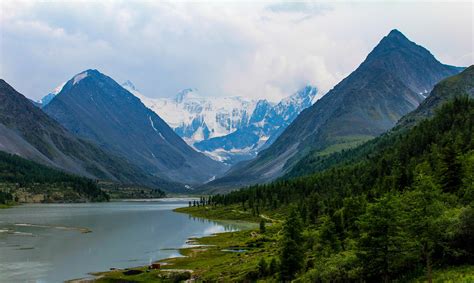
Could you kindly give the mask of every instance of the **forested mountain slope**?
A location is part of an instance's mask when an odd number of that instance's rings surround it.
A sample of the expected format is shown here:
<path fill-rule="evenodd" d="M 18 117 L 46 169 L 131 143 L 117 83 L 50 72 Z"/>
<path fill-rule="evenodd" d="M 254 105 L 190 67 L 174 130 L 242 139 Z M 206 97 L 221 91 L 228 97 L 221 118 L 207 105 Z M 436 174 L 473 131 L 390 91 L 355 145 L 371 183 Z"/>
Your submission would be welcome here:
<path fill-rule="evenodd" d="M 401 132 L 415 125 L 422 120 L 433 116 L 436 110 L 444 103 L 451 100 L 457 96 L 465 96 L 474 97 L 474 66 L 470 66 L 459 74 L 445 79 L 436 85 L 428 97 L 422 102 L 418 108 L 401 118 L 394 129 L 386 133 L 381 136 L 358 147 L 329 155 L 323 155 L 316 150 L 312 151 L 301 159 L 283 178 L 288 179 L 288 178 L 306 175 L 329 168 L 337 164 L 350 162 L 357 159 L 360 159 L 371 154 L 375 146 L 379 149 L 390 146 L 392 139 L 396 139 Z"/>
<path fill-rule="evenodd" d="M 398 280 L 407 281 L 424 273 L 430 279 L 432 267 L 447 267 L 474 263 L 474 211 L 472 207 L 474 200 L 474 99 L 461 95 L 442 105 L 431 119 L 425 120 L 380 144 L 374 144 L 367 156 L 311 175 L 252 187 L 224 195 L 216 195 L 210 199 L 208 210 L 229 206 L 258 215 L 262 214 L 271 215 L 276 212 L 288 216 L 280 240 L 280 261 L 282 265 L 276 273 L 263 275 L 263 278 L 280 278 L 286 280 L 297 278 L 303 282 L 336 281 L 362 281 L 374 282 Z"/>
<path fill-rule="evenodd" d="M 13 155 L 0 151 L 0 204 L 11 201 L 22 202 L 58 202 L 99 201 L 105 201 L 109 199 L 107 195 L 99 189 L 96 181 L 82 177 L 76 176 L 27 160 L 15 155 Z"/>

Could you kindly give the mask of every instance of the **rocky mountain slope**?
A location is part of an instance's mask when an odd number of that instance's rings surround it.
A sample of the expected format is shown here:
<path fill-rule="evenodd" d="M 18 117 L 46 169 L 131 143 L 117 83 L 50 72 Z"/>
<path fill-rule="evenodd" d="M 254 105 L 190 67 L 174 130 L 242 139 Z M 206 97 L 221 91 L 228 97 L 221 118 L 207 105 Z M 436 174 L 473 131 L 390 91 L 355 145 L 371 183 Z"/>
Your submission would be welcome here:
<path fill-rule="evenodd" d="M 86 177 L 110 180 L 127 184 L 137 184 L 168 189 L 175 188 L 175 185 L 145 173 L 135 166 L 129 164 L 126 160 L 108 153 L 88 142 L 77 138 L 33 104 L 25 97 L 16 91 L 4 80 L 0 80 L 0 150 L 20 156 L 27 159 L 35 161 L 48 166 L 57 168 Z"/>
<path fill-rule="evenodd" d="M 397 124 L 397 128 L 404 128 L 413 126 L 420 120 L 433 116 L 435 111 L 439 106 L 447 101 L 452 100 L 454 97 L 466 95 L 474 98 L 474 65 L 471 65 L 459 74 L 448 78 L 442 81 L 435 86 L 428 97 L 424 100 L 416 110 L 403 117 Z"/>
<path fill-rule="evenodd" d="M 302 112 L 268 149 L 261 152 L 256 159 L 236 166 L 223 177 L 212 182 L 206 186 L 207 189 L 220 188 L 234 188 L 251 184 L 270 181 L 287 173 L 299 159 L 312 150 L 323 154 L 354 146 L 380 134 L 393 127 L 402 116 L 415 109 L 424 99 L 436 83 L 446 77 L 460 72 L 462 68 L 445 65 L 439 62 L 429 51 L 409 40 L 399 30 L 392 30 L 370 53 L 362 64 L 311 107 Z"/>
<path fill-rule="evenodd" d="M 124 157 L 131 163 L 156 176 L 183 183 L 191 186 L 203 183 L 224 172 L 227 168 L 221 163 L 213 160 L 191 148 L 155 113 L 146 107 L 140 100 L 109 77 L 96 70 L 88 70 L 78 74 L 68 81 L 50 103 L 43 108 L 45 112 L 77 136 L 95 143 L 104 149 Z"/>

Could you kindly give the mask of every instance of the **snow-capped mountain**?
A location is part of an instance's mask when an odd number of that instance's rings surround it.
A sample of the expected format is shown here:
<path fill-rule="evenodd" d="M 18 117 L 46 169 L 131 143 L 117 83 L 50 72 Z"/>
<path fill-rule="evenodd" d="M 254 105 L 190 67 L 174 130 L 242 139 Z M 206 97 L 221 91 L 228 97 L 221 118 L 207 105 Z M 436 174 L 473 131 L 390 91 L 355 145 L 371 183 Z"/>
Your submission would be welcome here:
<path fill-rule="evenodd" d="M 277 103 L 264 100 L 254 100 L 242 97 L 202 97 L 196 89 L 186 89 L 171 98 L 150 98 L 140 93 L 130 80 L 121 85 L 140 99 L 143 103 L 166 121 L 189 145 L 217 160 L 230 164 L 252 158 L 262 149 L 269 145 L 296 117 L 300 112 L 314 103 L 316 99 L 317 89 L 311 86 L 307 86 L 290 96 Z"/>
<path fill-rule="evenodd" d="M 71 78 L 49 104 L 42 108 L 44 112 L 59 123 L 73 134 L 99 146 L 104 150 L 118 155 L 147 173 L 156 176 L 165 181 L 178 182 L 189 185 L 200 185 L 226 171 L 228 167 L 195 150 L 187 144 L 154 112 L 147 107 L 136 97 L 111 78 L 97 70 L 90 69 L 77 74 Z"/>
<path fill-rule="evenodd" d="M 43 107 L 50 103 L 55 96 L 61 91 L 67 82 L 65 82 L 58 86 L 45 96 L 41 99 L 37 101 L 41 106 L 42 107 Z"/>

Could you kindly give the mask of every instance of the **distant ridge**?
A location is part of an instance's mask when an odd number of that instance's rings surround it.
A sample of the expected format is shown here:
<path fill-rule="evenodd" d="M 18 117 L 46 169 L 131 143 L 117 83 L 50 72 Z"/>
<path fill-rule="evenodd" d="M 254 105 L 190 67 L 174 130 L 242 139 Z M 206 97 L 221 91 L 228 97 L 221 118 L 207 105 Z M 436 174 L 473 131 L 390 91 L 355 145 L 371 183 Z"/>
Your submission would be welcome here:
<path fill-rule="evenodd" d="M 316 87 L 308 85 L 289 96 L 276 103 L 263 99 L 257 100 L 241 97 L 204 97 L 197 90 L 192 88 L 183 90 L 173 97 L 167 98 L 150 98 L 141 93 L 129 80 L 121 85 L 136 96 L 148 107 L 164 119 L 171 128 L 191 146 L 216 160 L 229 164 L 234 164 L 240 161 L 254 158 L 258 152 L 269 146 L 296 117 L 301 111 L 312 105 L 317 98 L 318 92 Z"/>

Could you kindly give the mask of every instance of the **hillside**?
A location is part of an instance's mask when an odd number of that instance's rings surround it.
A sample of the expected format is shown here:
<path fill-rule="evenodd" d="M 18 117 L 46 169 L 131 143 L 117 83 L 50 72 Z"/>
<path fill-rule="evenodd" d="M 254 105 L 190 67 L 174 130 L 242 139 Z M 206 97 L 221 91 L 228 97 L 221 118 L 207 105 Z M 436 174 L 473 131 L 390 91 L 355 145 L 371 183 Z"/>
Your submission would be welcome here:
<path fill-rule="evenodd" d="M 204 189 L 210 190 L 231 189 L 241 186 L 271 181 L 287 173 L 299 159 L 312 150 L 330 153 L 355 146 L 381 134 L 393 127 L 401 117 L 415 109 L 437 82 L 448 76 L 459 73 L 462 69 L 441 64 L 429 51 L 409 40 L 399 30 L 393 30 L 381 40 L 358 68 L 338 84 L 311 107 L 302 112 L 295 120 L 268 149 L 261 152 L 255 160 L 235 166 L 224 176 L 206 185 Z"/>
<path fill-rule="evenodd" d="M 109 77 L 96 70 L 88 70 L 78 74 L 68 81 L 61 90 L 43 110 L 54 119 L 76 136 L 99 145 L 102 149 L 123 157 L 129 162 L 139 167 L 149 174 L 165 179 L 191 185 L 201 184 L 222 173 L 227 169 L 222 163 L 215 161 L 191 148 L 155 113 L 146 107 L 140 100 Z"/>
<path fill-rule="evenodd" d="M 106 201 L 109 199 L 108 195 L 99 189 L 96 181 L 89 179 L 65 173 L 31 161 L 0 151 L 0 204 L 11 201 L 22 202 L 65 202 Z"/>
<path fill-rule="evenodd" d="M 412 126 L 423 119 L 433 116 L 436 109 L 446 102 L 453 99 L 456 96 L 463 95 L 467 95 L 474 98 L 474 65 L 472 65 L 459 74 L 448 78 L 442 81 L 434 87 L 430 94 L 420 105 L 416 110 L 403 117 L 397 124 L 397 128 L 406 128 Z"/>
<path fill-rule="evenodd" d="M 278 258 L 281 265 L 272 272 L 258 273 L 254 267 L 253 279 L 272 280 L 290 280 L 296 278 L 298 282 L 339 281 L 366 281 L 370 282 L 391 281 L 411 282 L 418 278 L 432 278 L 434 269 L 460 269 L 464 266 L 472 268 L 474 256 L 473 208 L 474 194 L 474 140 L 472 128 L 474 124 L 474 101 L 466 96 L 460 96 L 442 105 L 431 119 L 424 120 L 381 145 L 375 145 L 368 156 L 308 176 L 256 186 L 227 194 L 213 196 L 200 208 L 189 209 L 196 214 L 219 215 L 231 210 L 236 214 L 277 217 L 284 220 L 284 224 L 271 234 L 261 238 L 261 255 L 265 254 L 267 263 L 273 258 Z M 279 252 L 274 251 L 275 244 L 279 247 Z M 274 245 L 265 241 L 277 241 Z M 274 234 L 282 235 L 275 239 Z"/>
<path fill-rule="evenodd" d="M 34 105 L 25 97 L 16 91 L 2 79 L 0 82 L 0 150 L 20 156 L 48 166 L 58 168 L 72 173 L 90 178 L 109 180 L 126 184 L 135 183 L 151 187 L 168 189 L 177 188 L 174 184 L 165 181 L 143 172 L 123 159 L 104 151 L 90 143 L 75 137 L 55 121 Z"/>
<path fill-rule="evenodd" d="M 431 118 L 442 104 L 447 102 L 453 99 L 457 96 L 468 96 L 472 98 L 474 94 L 474 67 L 472 66 L 467 68 L 459 74 L 445 79 L 436 85 L 427 98 L 422 102 L 418 108 L 401 118 L 395 128 L 379 137 L 353 149 L 345 150 L 341 152 L 332 154 L 323 154 L 316 150 L 311 152 L 298 161 L 291 171 L 283 176 L 284 179 L 306 175 L 327 169 L 341 163 L 346 163 L 369 156 L 376 146 L 380 150 L 381 149 L 390 146 L 392 140 L 397 138 L 404 131 L 412 127 L 424 119 Z"/>

